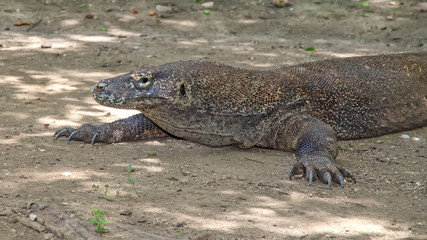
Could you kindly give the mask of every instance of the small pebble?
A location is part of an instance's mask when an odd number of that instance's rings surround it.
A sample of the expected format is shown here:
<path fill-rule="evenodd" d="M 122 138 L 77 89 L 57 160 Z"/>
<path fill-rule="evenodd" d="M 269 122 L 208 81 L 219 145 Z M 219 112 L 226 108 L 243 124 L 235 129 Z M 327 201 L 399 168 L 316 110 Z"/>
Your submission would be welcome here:
<path fill-rule="evenodd" d="M 49 240 L 54 238 L 54 234 L 52 233 L 48 233 L 43 236 L 43 237 L 45 240 Z"/>
<path fill-rule="evenodd" d="M 18 222 L 18 218 L 17 215 L 9 215 L 8 220 L 9 223 L 17 223 Z"/>
<path fill-rule="evenodd" d="M 120 215 L 126 216 L 130 216 L 132 213 L 132 211 L 127 209 L 123 209 L 120 211 Z"/>
<path fill-rule="evenodd" d="M 288 0 L 272 0 L 272 4 L 276 7 L 283 7 L 288 5 Z"/>
<path fill-rule="evenodd" d="M 0 216 L 7 216 L 12 214 L 13 213 L 11 209 L 7 209 L 5 210 L 1 212 L 0 211 Z"/>
<path fill-rule="evenodd" d="M 210 8 L 214 6 L 214 2 L 210 1 L 211 2 L 206 2 L 201 4 L 202 6 L 206 8 Z"/>
<path fill-rule="evenodd" d="M 405 134 L 404 134 L 400 136 L 400 138 L 404 139 L 408 139 L 411 137 L 409 135 Z"/>
<path fill-rule="evenodd" d="M 30 213 L 29 218 L 31 221 L 35 221 L 37 219 L 37 215 L 33 214 L 31 214 Z"/>
<path fill-rule="evenodd" d="M 415 141 L 420 141 L 421 139 L 417 137 L 413 137 L 412 140 Z"/>
<path fill-rule="evenodd" d="M 161 13 L 162 12 L 171 12 L 173 11 L 172 7 L 161 5 L 156 5 L 156 7 L 155 7 L 157 11 Z"/>

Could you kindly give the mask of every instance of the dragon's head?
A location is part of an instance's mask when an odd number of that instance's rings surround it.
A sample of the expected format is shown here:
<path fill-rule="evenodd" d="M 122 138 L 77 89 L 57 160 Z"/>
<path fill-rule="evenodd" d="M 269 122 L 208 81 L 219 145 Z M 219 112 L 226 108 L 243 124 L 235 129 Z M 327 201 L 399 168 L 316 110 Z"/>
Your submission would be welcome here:
<path fill-rule="evenodd" d="M 117 108 L 134 109 L 140 110 L 151 109 L 177 101 L 182 100 L 187 97 L 186 88 L 186 83 L 181 76 L 183 71 L 180 62 L 176 62 L 158 66 L 144 68 L 115 77 L 102 80 L 92 88 L 93 95 L 97 102 L 103 105 Z"/>

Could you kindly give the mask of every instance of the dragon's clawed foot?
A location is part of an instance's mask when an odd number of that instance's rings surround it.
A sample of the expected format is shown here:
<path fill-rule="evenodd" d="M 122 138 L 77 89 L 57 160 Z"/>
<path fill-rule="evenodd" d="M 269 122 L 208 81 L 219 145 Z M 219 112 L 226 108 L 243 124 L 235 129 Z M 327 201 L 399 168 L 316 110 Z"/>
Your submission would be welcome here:
<path fill-rule="evenodd" d="M 97 129 L 97 127 L 91 124 L 83 124 L 80 128 L 76 129 L 72 128 L 62 128 L 56 131 L 54 135 L 57 139 L 60 137 L 68 137 L 67 141 L 75 140 L 82 141 L 84 142 L 93 144 L 99 141 L 100 137 L 100 133 Z"/>
<path fill-rule="evenodd" d="M 344 178 L 351 178 L 354 183 L 356 183 L 356 179 L 348 169 L 341 167 L 336 163 L 329 157 L 320 155 L 312 154 L 306 154 L 299 159 L 297 163 L 293 164 L 290 170 L 289 177 L 291 181 L 293 176 L 301 173 L 302 171 L 304 177 L 309 181 L 309 185 L 311 185 L 312 181 L 317 178 L 321 180 L 322 182 L 327 183 L 330 188 L 332 181 L 339 184 L 342 188 L 344 184 L 343 181 Z"/>

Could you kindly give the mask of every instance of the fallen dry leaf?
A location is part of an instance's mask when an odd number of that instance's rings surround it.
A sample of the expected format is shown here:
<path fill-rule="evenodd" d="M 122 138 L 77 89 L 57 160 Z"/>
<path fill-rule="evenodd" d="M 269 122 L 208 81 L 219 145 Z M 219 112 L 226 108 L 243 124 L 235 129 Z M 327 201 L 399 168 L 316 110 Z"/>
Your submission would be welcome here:
<path fill-rule="evenodd" d="M 19 22 L 13 25 L 15 25 L 16 26 L 20 26 L 29 25 L 32 23 L 29 21 L 27 22 Z"/>

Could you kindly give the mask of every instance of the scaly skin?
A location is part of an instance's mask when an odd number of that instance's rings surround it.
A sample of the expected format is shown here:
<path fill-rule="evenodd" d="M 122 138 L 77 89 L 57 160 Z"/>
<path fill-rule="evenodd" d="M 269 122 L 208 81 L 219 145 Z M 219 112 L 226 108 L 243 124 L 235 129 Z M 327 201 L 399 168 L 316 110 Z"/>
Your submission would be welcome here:
<path fill-rule="evenodd" d="M 427 53 L 401 54 L 324 60 L 266 71 L 245 70 L 217 63 L 204 61 L 181 61 L 153 67 L 149 67 L 101 81 L 92 88 L 93 97 L 101 104 L 118 108 L 137 109 L 142 113 L 126 119 L 107 124 L 95 126 L 87 124 L 78 129 L 64 128 L 55 133 L 58 137 L 68 136 L 70 140 L 81 140 L 87 142 L 104 142 L 109 143 L 170 135 L 214 147 L 232 145 L 243 148 L 255 146 L 296 152 L 297 163 L 290 170 L 290 178 L 302 171 L 311 184 L 312 178 L 318 178 L 330 186 L 333 181 L 343 186 L 343 177 L 355 179 L 349 170 L 339 166 L 335 161 L 338 151 L 337 139 L 355 139 L 378 136 L 394 132 L 427 126 Z"/>

